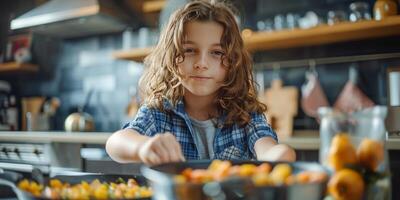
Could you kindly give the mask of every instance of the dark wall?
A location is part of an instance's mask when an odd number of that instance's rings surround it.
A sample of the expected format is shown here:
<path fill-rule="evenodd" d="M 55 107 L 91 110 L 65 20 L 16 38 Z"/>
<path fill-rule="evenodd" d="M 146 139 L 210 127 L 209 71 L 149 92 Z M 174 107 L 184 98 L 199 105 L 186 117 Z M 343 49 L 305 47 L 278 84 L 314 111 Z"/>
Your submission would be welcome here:
<path fill-rule="evenodd" d="M 387 89 L 386 85 L 387 67 L 394 67 L 400 68 L 400 58 L 393 58 L 391 59 L 384 59 L 364 61 L 349 62 L 333 64 L 316 65 L 319 80 L 324 91 L 331 106 L 333 105 L 344 86 L 349 79 L 349 67 L 353 65 L 357 68 L 359 78 L 357 85 L 376 105 L 387 105 Z M 375 39 L 340 43 L 330 45 L 316 46 L 311 47 L 259 52 L 254 55 L 255 63 L 268 63 L 274 61 L 282 61 L 304 59 L 310 59 L 343 56 L 349 56 L 393 53 L 400 52 L 400 37 L 387 37 Z M 284 85 L 295 86 L 299 88 L 305 83 L 305 73 L 310 67 L 299 65 L 299 67 L 283 68 L 279 70 L 280 77 L 283 81 Z M 317 129 L 318 125 L 315 120 L 307 116 L 300 109 L 295 120 L 295 128 L 302 129 Z M 274 76 L 274 70 L 268 67 L 263 70 L 264 76 L 264 87 L 270 87 L 270 83 Z M 298 100 L 300 106 L 300 97 Z"/>

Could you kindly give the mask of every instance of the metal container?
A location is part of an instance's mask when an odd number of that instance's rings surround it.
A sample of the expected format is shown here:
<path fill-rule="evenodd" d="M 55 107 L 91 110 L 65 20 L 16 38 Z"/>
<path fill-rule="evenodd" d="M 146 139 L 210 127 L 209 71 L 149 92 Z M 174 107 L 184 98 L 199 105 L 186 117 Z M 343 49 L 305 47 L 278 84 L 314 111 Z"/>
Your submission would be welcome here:
<path fill-rule="evenodd" d="M 145 166 L 141 168 L 142 173 L 149 182 L 154 192 L 153 199 L 160 200 L 171 200 L 175 199 L 179 200 L 188 199 L 194 200 L 211 199 L 227 199 L 232 200 L 236 199 L 257 200 L 265 199 L 286 200 L 302 199 L 313 200 L 322 199 L 325 193 L 326 183 L 305 184 L 286 186 L 266 186 L 260 187 L 254 186 L 250 179 L 237 178 L 233 178 L 220 182 L 211 182 L 204 184 L 197 184 L 191 183 L 179 184 L 174 181 L 174 175 L 180 174 L 185 168 L 200 169 L 205 169 L 210 165 L 211 161 L 191 161 L 182 163 L 169 163 L 151 167 Z M 287 163 L 292 167 L 293 175 L 306 170 L 313 171 L 322 171 L 326 172 L 326 169 L 317 163 L 296 162 L 292 163 Z M 232 161 L 232 165 L 249 164 L 253 164 L 258 165 L 264 162 L 254 161 Z M 279 163 L 269 163 L 273 166 Z"/>
<path fill-rule="evenodd" d="M 385 122 L 388 133 L 392 135 L 400 135 L 400 71 L 392 71 L 394 72 L 389 72 L 388 77 L 388 83 L 389 99 L 388 114 Z"/>

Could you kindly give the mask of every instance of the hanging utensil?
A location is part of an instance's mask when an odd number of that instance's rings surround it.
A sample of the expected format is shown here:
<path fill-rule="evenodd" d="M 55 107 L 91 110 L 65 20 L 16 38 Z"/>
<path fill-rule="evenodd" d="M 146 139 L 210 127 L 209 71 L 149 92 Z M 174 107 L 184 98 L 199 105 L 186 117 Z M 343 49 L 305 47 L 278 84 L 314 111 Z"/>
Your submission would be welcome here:
<path fill-rule="evenodd" d="M 373 101 L 366 96 L 357 85 L 358 79 L 357 65 L 353 64 L 349 69 L 349 79 L 345 85 L 343 89 L 339 95 L 334 105 L 334 108 L 339 110 L 343 112 L 353 112 L 365 108 L 374 106 L 374 105 Z"/>
<path fill-rule="evenodd" d="M 301 106 L 305 114 L 312 117 L 317 118 L 318 116 L 318 108 L 322 107 L 326 107 L 330 105 L 318 79 L 318 74 L 316 69 L 315 68 L 316 64 L 314 60 L 310 60 L 310 67 L 309 71 L 306 72 L 306 81 L 301 88 L 302 97 L 301 100 Z"/>

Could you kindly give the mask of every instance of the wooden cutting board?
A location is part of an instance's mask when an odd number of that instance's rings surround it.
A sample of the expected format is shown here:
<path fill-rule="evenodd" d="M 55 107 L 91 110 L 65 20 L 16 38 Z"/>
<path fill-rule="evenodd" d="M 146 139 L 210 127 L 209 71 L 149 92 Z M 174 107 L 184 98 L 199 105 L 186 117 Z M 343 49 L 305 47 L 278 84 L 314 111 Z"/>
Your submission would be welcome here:
<path fill-rule="evenodd" d="M 27 114 L 28 112 L 31 113 L 31 117 L 36 116 L 40 114 L 41 107 L 42 107 L 44 102 L 46 98 L 44 97 L 24 97 L 26 98 L 22 98 L 21 104 L 22 110 L 22 125 L 21 129 L 26 131 L 27 129 Z"/>
<path fill-rule="evenodd" d="M 280 79 L 276 79 L 271 82 L 271 87 L 265 90 L 264 94 L 259 97 L 260 101 L 267 105 L 267 110 L 265 114 L 269 123 L 278 135 L 278 139 L 286 138 L 291 136 L 293 132 L 293 122 L 294 118 L 297 114 L 298 108 L 298 97 L 299 93 L 297 87 L 293 86 L 287 86 L 283 87 L 283 83 Z"/>

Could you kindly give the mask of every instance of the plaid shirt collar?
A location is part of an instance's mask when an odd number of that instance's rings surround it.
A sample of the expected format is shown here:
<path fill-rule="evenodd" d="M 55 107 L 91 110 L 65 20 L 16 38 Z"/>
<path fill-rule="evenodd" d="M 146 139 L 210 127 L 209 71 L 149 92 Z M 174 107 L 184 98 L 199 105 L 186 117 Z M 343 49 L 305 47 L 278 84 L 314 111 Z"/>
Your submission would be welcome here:
<path fill-rule="evenodd" d="M 165 109 L 171 111 L 185 119 L 185 121 L 190 122 L 190 119 L 186 111 L 185 112 L 185 107 L 182 97 L 177 103 L 177 105 L 175 106 L 169 101 L 165 99 L 164 100 L 163 104 Z M 222 129 L 227 115 L 226 116 L 226 112 L 222 112 L 224 113 L 217 119 L 217 128 Z"/>

